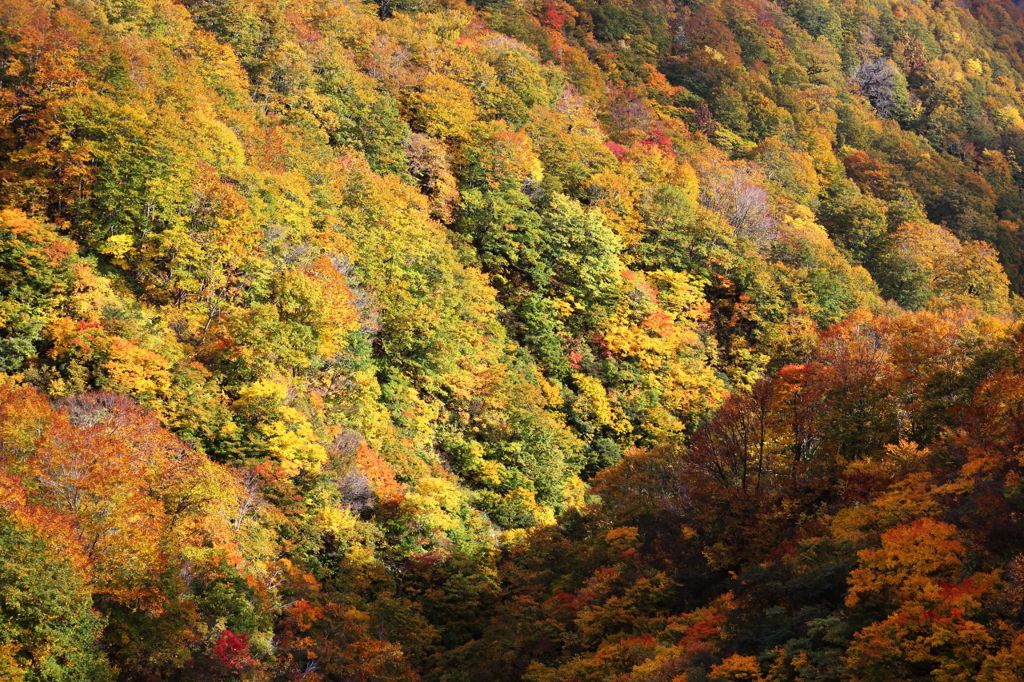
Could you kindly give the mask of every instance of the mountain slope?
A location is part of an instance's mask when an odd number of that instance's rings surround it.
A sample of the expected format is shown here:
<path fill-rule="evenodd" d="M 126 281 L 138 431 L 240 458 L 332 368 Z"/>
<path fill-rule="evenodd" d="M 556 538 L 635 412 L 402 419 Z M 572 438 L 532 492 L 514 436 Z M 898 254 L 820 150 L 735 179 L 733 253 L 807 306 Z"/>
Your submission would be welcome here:
<path fill-rule="evenodd" d="M 978 670 L 1012 671 L 1015 620 L 963 621 L 1001 588 L 995 571 L 1012 564 L 1013 550 L 963 535 L 1013 517 L 1011 506 L 962 516 L 951 499 L 974 485 L 1015 495 L 1010 420 L 1021 281 L 1022 16 L 1009 2 L 639 2 L 447 3 L 244 0 L 103 2 L 3 0 L 0 4 L 0 387 L 0 502 L 14 527 L 70 561 L 69 604 L 90 597 L 106 628 L 83 633 L 121 679 L 611 679 L 612 671 L 639 679 L 754 679 L 779 661 L 821 656 L 816 675 L 872 675 L 872 653 L 849 644 L 892 603 L 926 608 L 873 573 L 871 561 L 903 532 L 923 533 L 946 549 L 939 588 L 953 591 Z M 828 574 L 801 605 L 778 604 L 729 582 L 796 559 L 788 533 L 826 548 L 789 571 Z M 936 498 L 868 535 L 835 524 L 927 474 Z M 45 639 L 28 642 L 0 629 L 0 665 L 27 679 L 76 679 L 74 666 L 46 669 Z M 752 603 L 794 623 L 785 640 L 752 633 Z M 1001 442 L 991 461 L 954 435 L 976 427 Z M 943 656 L 893 649 L 920 672 Z M 518 599 L 544 605 L 524 617 Z M 875 591 L 874 611 L 853 608 Z M 547 566 L 562 551 L 573 561 Z"/>

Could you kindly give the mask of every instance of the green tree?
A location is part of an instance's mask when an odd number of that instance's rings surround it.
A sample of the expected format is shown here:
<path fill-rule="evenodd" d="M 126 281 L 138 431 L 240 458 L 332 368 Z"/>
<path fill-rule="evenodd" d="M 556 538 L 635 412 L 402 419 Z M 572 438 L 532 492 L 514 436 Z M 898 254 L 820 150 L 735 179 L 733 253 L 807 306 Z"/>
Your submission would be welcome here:
<path fill-rule="evenodd" d="M 99 644 L 104 621 L 92 608 L 92 597 L 84 582 L 64 559 L 48 549 L 42 540 L 16 524 L 5 511 L 0 516 L 0 675 L 12 682 L 98 682 L 115 679 Z"/>

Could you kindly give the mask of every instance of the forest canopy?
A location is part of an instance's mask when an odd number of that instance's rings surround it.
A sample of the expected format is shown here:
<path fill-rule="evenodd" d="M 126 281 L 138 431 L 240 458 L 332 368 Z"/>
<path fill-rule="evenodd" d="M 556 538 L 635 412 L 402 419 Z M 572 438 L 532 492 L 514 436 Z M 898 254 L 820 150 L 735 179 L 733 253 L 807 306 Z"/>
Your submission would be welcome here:
<path fill-rule="evenodd" d="M 1003 0 L 0 0 L 0 677 L 18 682 L 331 681 L 554 682 L 1012 681 L 1024 679 L 1024 161 L 1024 13 Z"/>

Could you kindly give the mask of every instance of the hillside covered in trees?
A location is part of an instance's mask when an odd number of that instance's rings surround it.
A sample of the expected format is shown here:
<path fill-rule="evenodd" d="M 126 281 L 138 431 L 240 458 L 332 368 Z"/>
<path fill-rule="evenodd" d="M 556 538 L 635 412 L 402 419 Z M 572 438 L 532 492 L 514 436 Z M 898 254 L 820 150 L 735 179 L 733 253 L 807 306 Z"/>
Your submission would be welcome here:
<path fill-rule="evenodd" d="M 0 678 L 14 682 L 386 682 L 1011 682 L 1024 679 L 1024 95 L 1024 13 L 1007 0 L 248 0 L 0 0 Z"/>

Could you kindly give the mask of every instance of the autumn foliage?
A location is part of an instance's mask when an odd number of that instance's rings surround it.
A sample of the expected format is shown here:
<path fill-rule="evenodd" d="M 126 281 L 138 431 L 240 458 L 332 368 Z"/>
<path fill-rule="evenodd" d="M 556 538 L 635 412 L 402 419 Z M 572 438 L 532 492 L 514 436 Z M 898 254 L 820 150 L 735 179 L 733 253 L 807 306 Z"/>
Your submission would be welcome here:
<path fill-rule="evenodd" d="M 915 0 L 612 0 L 335 0 L 0 0 L 0 678 L 14 680 L 479 681 L 1015 680 L 1024 668 L 1024 551 L 1018 542 L 1024 499 L 1024 334 L 1020 322 L 1024 264 L 1024 15 L 1007 0 L 919 2 Z"/>

